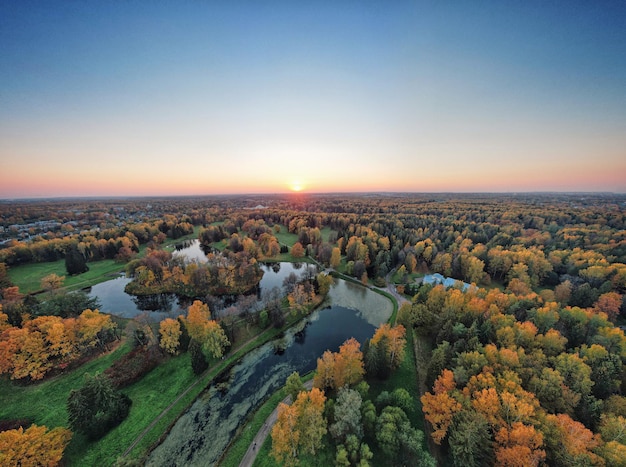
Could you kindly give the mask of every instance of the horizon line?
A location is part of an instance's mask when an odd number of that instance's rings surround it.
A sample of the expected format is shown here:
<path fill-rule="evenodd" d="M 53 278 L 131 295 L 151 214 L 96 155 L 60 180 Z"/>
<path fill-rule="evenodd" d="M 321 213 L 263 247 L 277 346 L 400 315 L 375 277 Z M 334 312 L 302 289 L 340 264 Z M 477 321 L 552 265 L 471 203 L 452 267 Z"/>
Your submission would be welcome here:
<path fill-rule="evenodd" d="M 324 195 L 447 195 L 527 195 L 531 194 L 544 195 L 626 195 L 626 192 L 606 191 L 539 190 L 491 191 L 389 191 L 374 190 L 370 191 L 348 191 L 344 192 L 334 191 L 299 191 L 232 193 L 179 194 L 112 195 L 72 195 L 30 196 L 0 198 L 0 202 L 26 201 L 87 199 L 91 200 L 96 199 L 145 199 L 168 198 L 195 198 L 259 196 L 289 196 Z"/>

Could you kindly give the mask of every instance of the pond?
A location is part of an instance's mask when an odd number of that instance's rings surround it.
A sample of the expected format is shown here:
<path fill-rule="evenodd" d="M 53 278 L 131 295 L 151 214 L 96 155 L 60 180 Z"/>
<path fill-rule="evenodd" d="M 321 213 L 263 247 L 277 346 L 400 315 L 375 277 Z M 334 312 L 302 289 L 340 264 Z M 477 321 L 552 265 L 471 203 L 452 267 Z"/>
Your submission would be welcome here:
<path fill-rule="evenodd" d="M 132 318 L 150 311 L 150 317 L 156 321 L 160 321 L 168 317 L 174 318 L 185 313 L 192 300 L 178 297 L 174 294 L 160 294 L 145 296 L 135 296 L 127 294 L 123 289 L 132 279 L 121 276 L 93 286 L 88 291 L 90 297 L 98 299 L 101 305 L 99 311 L 124 318 Z M 262 297 L 264 291 L 268 291 L 275 287 L 282 287 L 284 279 L 292 272 L 299 278 L 317 273 L 317 266 L 305 263 L 293 263 L 281 262 L 260 265 L 264 273 L 258 287 L 258 296 Z M 206 257 L 198 240 L 194 239 L 175 246 L 174 256 L 185 256 L 192 261 L 206 261 Z"/>
<path fill-rule="evenodd" d="M 214 385 L 209 386 L 173 426 L 164 441 L 151 452 L 146 465 L 155 466 L 204 466 L 215 465 L 224 452 L 239 426 L 260 404 L 268 396 L 284 385 L 286 378 L 294 371 L 304 374 L 315 369 L 318 357 L 326 350 L 338 351 L 339 346 L 352 336 L 362 343 L 373 335 L 376 326 L 388 321 L 394 307 L 388 299 L 359 285 L 335 279 L 330 291 L 327 305 L 311 314 L 303 324 L 287 331 L 282 339 L 270 342 L 249 353 Z"/>

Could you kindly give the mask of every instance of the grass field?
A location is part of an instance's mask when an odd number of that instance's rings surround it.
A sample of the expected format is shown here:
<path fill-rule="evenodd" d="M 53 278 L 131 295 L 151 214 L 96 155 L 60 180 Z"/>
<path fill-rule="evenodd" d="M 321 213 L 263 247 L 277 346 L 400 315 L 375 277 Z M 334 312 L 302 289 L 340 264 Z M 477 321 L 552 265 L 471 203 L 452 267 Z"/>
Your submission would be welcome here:
<path fill-rule="evenodd" d="M 82 387 L 84 374 L 88 373 L 92 374 L 103 371 L 131 349 L 123 344 L 112 352 L 99 357 L 64 375 L 60 375 L 43 382 L 29 385 L 19 384 L 9 380 L 6 376 L 0 378 L 0 394 L 2 402 L 0 406 L 0 419 L 9 419 L 26 418 L 39 425 L 45 425 L 49 427 L 68 426 L 68 421 L 66 407 L 67 398 L 71 390 Z"/>

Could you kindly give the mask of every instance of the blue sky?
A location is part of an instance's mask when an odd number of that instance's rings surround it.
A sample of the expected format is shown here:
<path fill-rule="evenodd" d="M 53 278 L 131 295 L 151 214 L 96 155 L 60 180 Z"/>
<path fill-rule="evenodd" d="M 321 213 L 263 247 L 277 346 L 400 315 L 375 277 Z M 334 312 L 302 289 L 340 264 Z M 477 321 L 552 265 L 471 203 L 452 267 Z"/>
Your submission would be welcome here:
<path fill-rule="evenodd" d="M 626 2 L 188 2 L 49 2 L 7 1 L 0 4 L 0 197 L 284 192 L 298 184 L 307 191 L 626 191 Z"/>

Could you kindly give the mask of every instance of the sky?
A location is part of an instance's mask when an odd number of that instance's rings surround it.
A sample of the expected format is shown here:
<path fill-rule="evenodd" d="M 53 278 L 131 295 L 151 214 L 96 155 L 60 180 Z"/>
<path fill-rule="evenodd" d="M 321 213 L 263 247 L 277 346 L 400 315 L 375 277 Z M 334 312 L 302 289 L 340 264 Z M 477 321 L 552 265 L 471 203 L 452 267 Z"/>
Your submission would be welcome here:
<path fill-rule="evenodd" d="M 179 195 L 304 192 L 433 192 L 626 191 L 626 1 L 481 1 L 477 2 L 365 1 L 137 1 L 39 1 L 5 0 L 0 3 L 0 199 L 39 197 Z"/>

